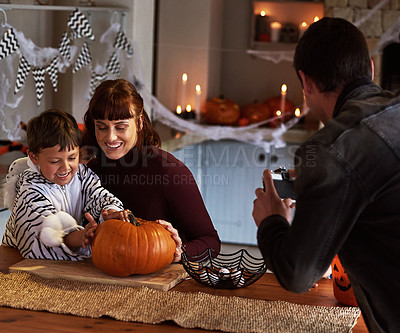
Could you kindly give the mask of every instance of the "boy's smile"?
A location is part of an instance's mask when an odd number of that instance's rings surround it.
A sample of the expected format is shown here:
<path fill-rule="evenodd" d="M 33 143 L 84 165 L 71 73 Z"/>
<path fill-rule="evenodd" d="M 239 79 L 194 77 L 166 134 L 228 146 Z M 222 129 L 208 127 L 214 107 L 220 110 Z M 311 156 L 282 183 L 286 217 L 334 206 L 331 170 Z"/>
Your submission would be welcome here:
<path fill-rule="evenodd" d="M 35 165 L 39 165 L 42 175 L 48 180 L 61 186 L 69 183 L 76 172 L 79 164 L 79 147 L 69 150 L 64 150 L 60 151 L 60 146 L 57 145 L 52 147 L 41 149 L 39 154 L 35 154 L 28 152 L 30 158 Z"/>

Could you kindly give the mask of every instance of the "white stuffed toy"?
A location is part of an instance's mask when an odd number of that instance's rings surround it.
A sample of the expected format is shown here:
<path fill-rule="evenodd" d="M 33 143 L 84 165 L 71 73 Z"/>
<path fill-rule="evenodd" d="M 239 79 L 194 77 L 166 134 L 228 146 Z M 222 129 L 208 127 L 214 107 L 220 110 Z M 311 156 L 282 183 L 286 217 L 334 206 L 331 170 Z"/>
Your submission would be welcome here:
<path fill-rule="evenodd" d="M 57 247 L 63 244 L 63 237 L 72 231 L 83 229 L 83 227 L 78 225 L 76 221 L 72 216 L 65 212 L 61 211 L 55 214 L 47 216 L 44 220 L 42 224 L 42 229 L 40 235 L 40 240 L 46 245 L 52 247 Z"/>

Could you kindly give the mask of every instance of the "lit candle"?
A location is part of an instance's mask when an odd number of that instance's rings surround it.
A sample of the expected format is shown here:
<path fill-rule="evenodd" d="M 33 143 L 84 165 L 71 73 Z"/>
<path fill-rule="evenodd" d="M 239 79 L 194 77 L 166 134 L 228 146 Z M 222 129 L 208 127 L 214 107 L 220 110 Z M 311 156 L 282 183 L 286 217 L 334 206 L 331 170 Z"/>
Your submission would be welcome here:
<path fill-rule="evenodd" d="M 192 112 L 192 108 L 190 104 L 187 104 L 186 109 L 186 119 L 194 119 L 195 117 L 194 113 Z"/>
<path fill-rule="evenodd" d="M 278 110 L 275 112 L 276 116 L 281 116 L 282 114 L 281 110 Z"/>
<path fill-rule="evenodd" d="M 182 74 L 181 83 L 182 81 L 181 88 L 181 104 L 179 104 L 183 106 L 185 105 L 186 93 L 186 89 L 188 77 L 186 73 L 184 73 Z"/>
<path fill-rule="evenodd" d="M 303 35 L 306 30 L 307 30 L 308 26 L 308 24 L 307 23 L 303 21 L 303 23 L 302 21 L 299 25 L 299 40 Z"/>
<path fill-rule="evenodd" d="M 286 99 L 287 85 L 285 84 L 284 83 L 281 87 L 281 109 L 282 113 L 285 113 L 285 103 Z"/>
<path fill-rule="evenodd" d="M 269 18 L 267 15 L 266 11 L 262 10 L 259 15 L 256 16 L 256 34 L 255 39 L 259 41 L 264 41 L 268 42 L 270 39 L 268 32 L 268 28 Z"/>
<path fill-rule="evenodd" d="M 318 18 L 320 17 L 316 16 L 315 15 L 314 22 L 316 22 L 320 19 Z"/>
<path fill-rule="evenodd" d="M 201 95 L 201 87 L 198 83 L 195 88 L 196 92 L 196 120 L 199 121 L 200 121 L 201 109 L 200 111 Z"/>
<path fill-rule="evenodd" d="M 301 112 L 300 108 L 296 108 L 294 113 L 296 117 L 300 117 L 301 113 Z"/>
<path fill-rule="evenodd" d="M 182 109 L 181 105 L 177 105 L 176 109 L 176 113 L 179 117 L 182 113 Z"/>
<path fill-rule="evenodd" d="M 275 21 L 270 24 L 270 36 L 271 42 L 278 42 L 280 39 L 280 32 L 282 27 L 281 23 Z"/>

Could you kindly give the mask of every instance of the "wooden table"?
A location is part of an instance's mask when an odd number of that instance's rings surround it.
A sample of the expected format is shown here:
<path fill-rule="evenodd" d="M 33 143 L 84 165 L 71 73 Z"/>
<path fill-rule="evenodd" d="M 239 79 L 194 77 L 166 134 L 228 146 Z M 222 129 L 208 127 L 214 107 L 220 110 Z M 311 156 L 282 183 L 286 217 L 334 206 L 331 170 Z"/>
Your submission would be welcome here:
<path fill-rule="evenodd" d="M 208 332 L 200 329 L 188 329 L 182 328 L 171 322 L 155 325 L 119 321 L 104 317 L 96 319 L 66 315 L 55 314 L 47 312 L 23 310 L 4 307 L 0 307 L 0 332 L 99 332 L 125 332 L 129 331 L 140 332 Z M 341 306 L 333 296 L 332 285 L 332 280 L 326 279 L 320 280 L 317 287 L 306 293 L 298 294 L 287 291 L 280 286 L 273 274 L 266 273 L 263 277 L 251 286 L 232 290 L 207 288 L 193 280 L 184 280 L 171 290 L 186 292 L 195 292 L 199 291 L 216 295 L 231 296 L 237 296 L 255 299 L 272 300 L 281 300 L 301 304 L 329 306 Z M 0 245 L 0 272 L 9 273 L 9 267 L 23 259 L 15 249 Z M 362 315 L 353 330 L 354 333 L 368 333 Z"/>

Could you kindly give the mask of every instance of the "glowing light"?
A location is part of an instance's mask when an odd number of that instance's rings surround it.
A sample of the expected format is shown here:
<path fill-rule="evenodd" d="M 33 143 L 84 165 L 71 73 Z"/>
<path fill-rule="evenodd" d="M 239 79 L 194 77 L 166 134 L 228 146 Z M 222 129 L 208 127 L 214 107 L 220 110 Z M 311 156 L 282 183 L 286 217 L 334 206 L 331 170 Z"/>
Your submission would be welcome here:
<path fill-rule="evenodd" d="M 177 105 L 176 109 L 176 113 L 179 114 L 183 113 L 182 112 L 182 108 L 181 105 Z"/>
<path fill-rule="evenodd" d="M 201 87 L 198 83 L 195 87 L 197 95 L 199 93 L 201 93 Z"/>
<path fill-rule="evenodd" d="M 185 73 L 183 73 L 182 76 L 182 80 L 185 84 L 186 83 L 188 79 L 188 75 Z"/>
<path fill-rule="evenodd" d="M 287 91 L 287 85 L 285 84 L 284 83 L 281 87 L 281 91 L 282 93 L 286 93 Z"/>
<path fill-rule="evenodd" d="M 260 13 L 261 16 L 266 16 L 266 13 L 263 9 Z"/>
<path fill-rule="evenodd" d="M 316 16 L 315 15 L 314 22 L 316 22 L 320 19 L 318 18 L 320 17 Z"/>
<path fill-rule="evenodd" d="M 187 104 L 186 109 L 187 112 L 191 112 L 192 109 L 190 104 Z"/>
<path fill-rule="evenodd" d="M 296 108 L 294 112 L 295 116 L 298 117 L 301 115 L 301 111 L 300 108 Z"/>
<path fill-rule="evenodd" d="M 276 112 L 276 116 L 281 116 L 282 114 L 281 110 L 277 110 Z"/>

